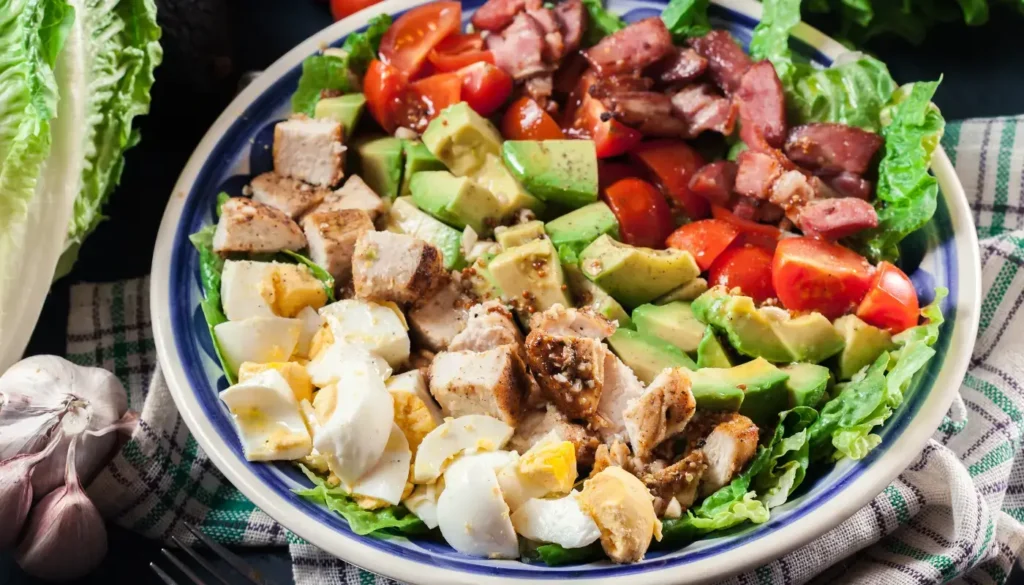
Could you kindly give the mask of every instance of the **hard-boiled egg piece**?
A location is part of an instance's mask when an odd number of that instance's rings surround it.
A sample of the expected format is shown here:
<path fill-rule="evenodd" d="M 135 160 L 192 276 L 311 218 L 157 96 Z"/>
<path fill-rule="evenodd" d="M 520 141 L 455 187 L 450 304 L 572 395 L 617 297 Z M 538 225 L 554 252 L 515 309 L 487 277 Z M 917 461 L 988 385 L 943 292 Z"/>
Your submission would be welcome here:
<path fill-rule="evenodd" d="M 333 343 L 318 353 L 314 359 L 307 364 L 307 370 L 314 385 L 321 388 L 337 383 L 343 377 L 345 373 L 353 368 L 361 368 L 368 367 L 382 382 L 391 375 L 392 369 L 382 357 L 361 347 Z"/>
<path fill-rule="evenodd" d="M 338 476 L 346 485 L 353 485 L 377 464 L 385 450 L 393 427 L 393 400 L 385 388 L 383 382 L 369 364 L 354 362 L 343 373 L 336 383 L 337 391 L 334 408 L 326 420 L 317 414 L 320 426 L 314 437 L 314 447 L 327 458 L 332 472 Z"/>
<path fill-rule="evenodd" d="M 511 521 L 509 509 L 502 496 L 494 471 L 484 463 L 478 462 L 465 472 L 461 480 L 453 485 L 447 483 L 438 500 L 437 515 L 440 530 L 444 538 L 455 550 L 468 555 L 492 558 L 515 558 L 519 556 L 518 539 Z"/>
<path fill-rule="evenodd" d="M 484 451 L 493 451 L 501 449 L 511 437 L 513 429 L 501 420 L 485 415 L 468 415 L 453 419 L 449 419 L 429 433 L 421 442 L 415 458 L 414 475 L 414 483 L 429 483 L 441 476 L 447 466 L 456 456 L 464 453 L 469 454 Z"/>
<path fill-rule="evenodd" d="M 225 315 L 232 321 L 238 321 L 253 317 L 271 317 L 276 316 L 273 310 L 275 293 L 273 275 L 274 263 L 265 262 L 227 260 L 224 264 L 221 279 L 221 299 Z"/>
<path fill-rule="evenodd" d="M 457 457 L 446 469 L 443 476 L 445 485 L 452 485 L 464 480 L 466 474 L 477 466 L 482 465 L 496 472 L 501 469 L 513 464 L 518 460 L 518 456 L 515 452 L 507 451 L 492 451 Z"/>
<path fill-rule="evenodd" d="M 386 387 L 393 395 L 407 393 L 419 397 L 429 411 L 436 424 L 442 424 L 444 415 L 428 390 L 426 378 L 421 370 L 417 369 L 390 377 L 386 382 Z"/>
<path fill-rule="evenodd" d="M 618 563 L 630 563 L 642 560 L 653 538 L 661 539 L 661 524 L 655 513 L 652 496 L 641 480 L 620 467 L 611 466 L 603 470 L 586 481 L 582 492 L 578 497 L 580 508 L 595 521 L 601 532 L 602 548 L 611 560 Z"/>
<path fill-rule="evenodd" d="M 272 275 L 275 293 L 273 310 L 277 315 L 285 317 L 295 317 L 305 308 L 319 309 L 327 303 L 327 293 L 324 283 L 315 277 L 307 266 L 299 264 L 275 263 Z"/>
<path fill-rule="evenodd" d="M 405 435 L 398 425 L 392 424 L 391 432 L 384 450 L 376 465 L 372 468 L 355 483 L 351 485 L 351 493 L 360 496 L 375 498 L 391 505 L 397 505 L 400 501 L 408 479 L 411 462 L 411 452 Z"/>
<path fill-rule="evenodd" d="M 312 447 L 312 440 L 300 412 L 299 404 L 284 377 L 277 370 L 267 370 L 229 388 L 220 393 L 220 398 L 228 407 L 237 428 L 247 461 L 260 461 L 295 460 L 310 454 Z"/>
<path fill-rule="evenodd" d="M 313 385 L 305 367 L 295 362 L 276 362 L 261 364 L 246 362 L 241 365 L 238 375 L 239 382 L 243 382 L 252 377 L 268 370 L 275 370 L 279 372 L 289 385 L 298 402 L 312 400 L 313 394 Z"/>
<path fill-rule="evenodd" d="M 389 378 L 386 383 L 386 387 L 393 397 L 395 405 L 395 421 L 405 434 L 414 455 L 423 439 L 442 422 L 439 409 L 426 389 L 422 373 L 418 370 L 414 370 Z"/>
<path fill-rule="evenodd" d="M 438 528 L 437 507 L 438 499 L 444 488 L 443 479 L 431 484 L 417 486 L 413 492 L 402 503 L 430 529 Z"/>
<path fill-rule="evenodd" d="M 266 363 L 287 361 L 292 355 L 297 344 L 301 330 L 300 320 L 270 316 L 258 316 L 239 321 L 228 321 L 215 326 L 214 333 L 230 369 L 235 373 L 244 362 Z"/>
<path fill-rule="evenodd" d="M 516 464 L 502 469 L 498 473 L 498 479 L 510 509 L 514 511 L 530 499 L 565 494 L 571 490 L 577 477 L 577 471 L 574 445 L 570 442 L 559 439 L 553 430 L 529 449 L 517 460 Z"/>
<path fill-rule="evenodd" d="M 311 357 L 310 352 L 313 337 L 320 329 L 323 324 L 323 319 L 317 311 L 308 305 L 295 316 L 302 324 L 299 338 L 297 346 L 295 350 L 295 354 L 302 357 L 307 358 Z"/>
<path fill-rule="evenodd" d="M 384 358 L 393 367 L 397 367 L 407 361 L 410 353 L 410 340 L 402 317 L 393 308 L 370 302 L 350 299 L 336 302 L 326 306 L 319 311 L 321 315 L 329 325 L 336 345 L 340 344 L 361 347 Z"/>
<path fill-rule="evenodd" d="M 540 542 L 558 544 L 565 548 L 580 548 L 597 541 L 601 533 L 595 521 L 581 510 L 577 498 L 578 492 L 573 492 L 568 495 L 557 499 L 530 499 L 512 514 L 511 519 L 517 533 L 529 539 Z"/>

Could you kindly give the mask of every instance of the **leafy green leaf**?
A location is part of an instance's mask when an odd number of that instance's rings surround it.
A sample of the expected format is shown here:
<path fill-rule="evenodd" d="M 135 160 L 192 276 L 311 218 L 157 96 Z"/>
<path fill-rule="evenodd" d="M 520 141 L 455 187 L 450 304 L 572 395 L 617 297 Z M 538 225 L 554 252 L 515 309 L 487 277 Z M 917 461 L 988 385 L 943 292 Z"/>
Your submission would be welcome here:
<path fill-rule="evenodd" d="M 398 533 L 409 535 L 422 534 L 429 531 L 422 521 L 403 506 L 391 506 L 374 510 L 362 509 L 350 496 L 339 487 L 333 488 L 328 487 L 324 479 L 313 473 L 304 466 L 299 464 L 300 469 L 314 483 L 314 487 L 292 490 L 296 495 L 316 503 L 324 505 L 329 509 L 345 518 L 353 532 L 357 534 L 384 537 Z"/>
<path fill-rule="evenodd" d="M 664 520 L 662 528 L 663 535 L 662 544 L 677 544 L 692 541 L 713 532 L 734 527 L 749 521 L 755 524 L 760 524 L 766 522 L 770 515 L 769 511 L 762 502 L 756 499 L 756 493 L 752 491 L 743 494 L 737 499 L 731 500 L 721 507 L 717 508 L 715 514 L 703 515 L 690 512 L 680 518 Z"/>
<path fill-rule="evenodd" d="M 367 30 L 363 33 L 350 34 L 345 40 L 341 49 L 348 54 L 349 68 L 358 75 L 361 76 L 365 74 L 371 61 L 376 59 L 380 44 L 383 37 L 392 23 L 392 17 L 387 14 L 380 14 L 369 21 Z"/>
<path fill-rule="evenodd" d="M 749 48 L 750 55 L 756 61 L 767 59 L 772 62 L 784 87 L 789 87 L 796 72 L 789 45 L 789 37 L 792 30 L 801 21 L 800 0 L 764 0 L 761 20 L 755 28 Z"/>
<path fill-rule="evenodd" d="M 754 484 L 760 500 L 770 509 L 785 503 L 789 496 L 797 489 L 804 479 L 809 462 L 809 427 L 817 419 L 818 413 L 811 407 L 798 407 L 788 411 L 781 413 L 773 443 L 769 462 L 756 478 Z"/>
<path fill-rule="evenodd" d="M 662 18 L 667 28 L 672 34 L 674 42 L 678 43 L 692 37 L 698 37 L 708 34 L 711 30 L 708 14 L 709 0 L 671 0 L 662 13 Z"/>
<path fill-rule="evenodd" d="M 334 291 L 335 287 L 335 280 L 330 273 L 307 257 L 296 252 L 284 249 L 283 254 L 290 259 L 306 266 L 315 277 L 322 282 L 327 296 L 328 302 L 332 304 L 336 300 Z"/>
<path fill-rule="evenodd" d="M 223 205 L 230 199 L 230 195 L 225 192 L 220 192 L 217 197 L 216 210 L 216 214 L 218 218 L 221 216 L 222 210 Z"/>
<path fill-rule="evenodd" d="M 856 60 L 824 69 L 803 68 L 792 75 L 791 87 L 787 87 L 787 105 L 794 123 L 831 122 L 845 124 L 876 132 L 880 129 L 880 113 L 897 87 L 884 63 L 868 56 L 863 56 Z"/>
<path fill-rule="evenodd" d="M 888 352 L 883 352 L 870 367 L 856 375 L 842 390 L 838 395 L 823 406 L 818 418 L 810 428 L 810 448 L 815 459 L 822 458 L 832 453 L 834 437 L 840 432 L 852 430 L 856 435 L 864 435 L 862 425 L 887 418 L 893 408 L 887 402 L 885 382 L 885 373 L 889 363 L 890 357 Z M 843 446 L 849 446 L 851 437 L 844 434 Z M 841 451 L 841 455 L 849 454 Z"/>
<path fill-rule="evenodd" d="M 598 541 L 584 547 L 571 549 L 567 549 L 557 544 L 543 544 L 536 547 L 532 552 L 531 557 L 537 558 L 548 566 L 558 566 L 593 562 L 606 557 L 602 547 Z"/>
<path fill-rule="evenodd" d="M 627 23 L 616 14 L 605 10 L 603 0 L 581 0 L 588 14 L 587 24 L 583 38 L 584 45 L 592 46 L 598 43 L 601 39 L 626 27 Z"/>
<path fill-rule="evenodd" d="M 922 324 L 908 329 L 893 337 L 893 341 L 899 345 L 903 345 L 915 341 L 922 341 L 928 345 L 934 345 L 938 338 L 940 328 L 944 321 L 944 317 L 941 311 L 941 302 L 950 294 L 946 287 L 938 287 L 935 292 L 935 297 L 930 304 L 921 309 L 921 316 L 926 322 Z"/>
<path fill-rule="evenodd" d="M 216 225 L 209 225 L 189 236 L 190 241 L 197 250 L 199 254 L 200 279 L 204 295 L 204 299 L 200 305 L 204 315 L 215 350 L 229 385 L 233 385 L 237 381 L 232 369 L 228 364 L 214 330 L 216 326 L 227 321 L 222 308 L 221 287 L 224 259 L 213 251 L 213 239 L 216 229 Z"/>

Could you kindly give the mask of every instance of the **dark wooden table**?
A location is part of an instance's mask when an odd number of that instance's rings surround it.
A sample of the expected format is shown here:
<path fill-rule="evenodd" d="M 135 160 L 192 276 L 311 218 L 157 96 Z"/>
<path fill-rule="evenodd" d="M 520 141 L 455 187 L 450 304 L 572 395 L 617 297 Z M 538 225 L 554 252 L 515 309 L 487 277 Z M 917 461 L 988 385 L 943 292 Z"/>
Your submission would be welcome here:
<path fill-rule="evenodd" d="M 64 353 L 69 287 L 74 282 L 104 282 L 138 277 L 149 273 L 152 251 L 164 206 L 182 167 L 210 124 L 232 98 L 239 74 L 265 68 L 290 48 L 332 22 L 325 3 L 308 0 L 232 0 L 204 12 L 203 2 L 162 0 L 180 7 L 160 13 L 165 30 L 166 62 L 157 75 L 151 114 L 141 120 L 142 143 L 128 153 L 124 177 L 105 211 L 110 218 L 86 242 L 74 271 L 52 290 L 29 349 L 30 353 Z M 945 76 L 936 100 L 947 119 L 1024 114 L 1024 18 L 1015 13 L 995 8 L 990 25 L 973 30 L 954 24 L 933 29 L 924 45 L 914 47 L 896 39 L 877 40 L 866 47 L 884 60 L 898 81 L 934 79 Z M 109 557 L 95 574 L 77 582 L 81 585 L 159 583 L 146 566 L 158 558 L 160 545 L 112 526 Z M 237 549 L 239 553 L 278 584 L 292 583 L 290 560 L 285 549 Z M 0 584 L 25 585 L 36 583 L 20 572 L 8 555 L 0 553 Z M 207 39 L 195 39 L 195 22 L 207 25 Z M 1009 581 L 1024 583 L 1018 570 Z M 831 23 L 819 23 L 827 32 Z M 206 57 L 197 62 L 196 51 Z"/>

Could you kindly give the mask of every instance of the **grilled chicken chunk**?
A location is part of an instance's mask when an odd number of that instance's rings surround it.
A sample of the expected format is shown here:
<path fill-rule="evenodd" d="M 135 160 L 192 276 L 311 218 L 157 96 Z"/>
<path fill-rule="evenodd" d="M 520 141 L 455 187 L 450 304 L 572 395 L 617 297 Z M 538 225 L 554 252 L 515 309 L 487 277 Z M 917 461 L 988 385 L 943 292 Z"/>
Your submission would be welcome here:
<path fill-rule="evenodd" d="M 577 464 L 585 466 L 591 465 L 594 461 L 595 452 L 599 444 L 596 436 L 582 425 L 572 422 L 553 405 L 549 403 L 543 410 L 530 410 L 524 413 L 508 445 L 509 449 L 524 453 L 532 446 L 552 432 L 561 440 L 570 441 L 575 446 Z"/>
<path fill-rule="evenodd" d="M 303 181 L 312 185 L 322 187 L 333 187 L 344 177 L 344 151 L 342 125 L 338 122 L 326 119 L 313 119 L 302 116 L 277 123 L 274 130 L 273 158 L 275 171 L 280 175 Z"/>
<path fill-rule="evenodd" d="M 411 236 L 386 232 L 366 232 L 357 240 L 353 262 L 353 277 L 356 295 L 360 298 L 377 301 L 391 301 L 403 304 L 426 298 L 447 280 L 447 273 L 444 269 L 441 254 L 437 248 Z"/>
<path fill-rule="evenodd" d="M 308 242 L 310 258 L 334 277 L 337 286 L 347 285 L 352 279 L 352 260 L 356 243 L 360 236 L 375 229 L 370 217 L 365 211 L 353 209 L 337 211 L 314 211 L 303 218 L 302 225 Z"/>
<path fill-rule="evenodd" d="M 448 348 L 454 338 L 465 329 L 469 314 L 469 300 L 458 283 L 452 278 L 434 294 L 415 303 L 408 313 L 408 320 L 412 331 L 420 344 L 434 351 L 442 351 Z"/>
<path fill-rule="evenodd" d="M 458 417 L 471 414 L 483 414 L 497 418 L 514 427 L 518 422 L 525 395 L 525 368 L 514 346 L 507 345 L 483 352 L 464 351 L 454 352 L 443 352 L 436 355 L 430 367 L 429 390 L 440 405 L 445 416 Z"/>
<path fill-rule="evenodd" d="M 357 175 L 352 175 L 347 179 L 342 187 L 337 190 L 326 195 L 314 211 L 339 211 L 349 209 L 359 209 L 367 212 L 374 221 L 386 212 L 386 205 L 379 195 L 375 192 Z"/>
<path fill-rule="evenodd" d="M 601 340 L 613 334 L 617 326 L 589 308 L 566 308 L 560 304 L 556 304 L 547 310 L 533 315 L 530 320 L 531 330 L 541 330 L 551 335 L 564 336 L 575 336 L 586 337 Z"/>
<path fill-rule="evenodd" d="M 683 511 L 692 506 L 696 498 L 698 486 L 707 466 L 704 452 L 698 449 L 690 452 L 687 456 L 676 462 L 667 466 L 660 461 L 647 467 L 640 478 L 650 490 L 655 499 L 654 503 L 656 511 L 659 516 L 663 514 L 673 498 L 678 501 Z"/>
<path fill-rule="evenodd" d="M 296 251 L 306 246 L 306 239 L 296 223 L 280 210 L 244 197 L 236 197 L 228 200 L 221 208 L 221 217 L 217 225 L 213 240 L 214 251 L 218 253 L 245 252 L 278 252 L 282 250 Z"/>
<path fill-rule="evenodd" d="M 683 430 L 695 412 L 696 404 L 690 389 L 690 379 L 685 369 L 673 368 L 662 371 L 643 392 L 638 398 L 630 401 L 623 414 L 625 425 L 634 454 L 644 460 L 649 460 L 655 447 Z"/>
<path fill-rule="evenodd" d="M 543 392 L 570 419 L 585 419 L 594 415 L 601 400 L 602 390 L 604 386 L 606 356 L 610 354 L 607 348 L 601 341 L 592 338 L 550 335 L 541 330 L 534 330 L 527 336 L 526 345 L 527 361 Z"/>
<path fill-rule="evenodd" d="M 492 300 L 474 306 L 470 309 L 465 328 L 453 338 L 449 346 L 449 351 L 483 351 L 510 344 L 518 346 L 523 343 L 523 338 L 508 308 L 498 300 Z"/>
<path fill-rule="evenodd" d="M 253 200 L 281 210 L 293 219 L 297 219 L 319 204 L 330 192 L 326 189 L 310 185 L 298 180 L 282 176 L 274 172 L 268 172 L 257 176 L 251 181 L 250 186 Z"/>
<path fill-rule="evenodd" d="M 632 473 L 635 469 L 632 456 L 628 446 L 624 443 L 616 439 L 609 443 L 599 445 L 595 452 L 595 458 L 591 473 L 591 478 L 605 469 L 614 466 L 621 467 Z"/>
<path fill-rule="evenodd" d="M 605 375 L 603 392 L 595 414 L 591 419 L 591 424 L 599 433 L 604 442 L 610 442 L 617 438 L 626 439 L 625 412 L 630 402 L 640 397 L 644 390 L 643 386 L 631 369 L 612 353 L 607 352 L 604 370 Z"/>
<path fill-rule="evenodd" d="M 702 495 L 709 495 L 728 483 L 739 474 L 756 453 L 759 435 L 757 426 L 747 417 L 736 413 L 725 413 L 717 415 L 710 415 L 711 420 L 701 424 L 714 423 L 713 429 L 704 442 L 702 449 L 706 457 L 708 467 L 703 477 L 700 488 Z"/>

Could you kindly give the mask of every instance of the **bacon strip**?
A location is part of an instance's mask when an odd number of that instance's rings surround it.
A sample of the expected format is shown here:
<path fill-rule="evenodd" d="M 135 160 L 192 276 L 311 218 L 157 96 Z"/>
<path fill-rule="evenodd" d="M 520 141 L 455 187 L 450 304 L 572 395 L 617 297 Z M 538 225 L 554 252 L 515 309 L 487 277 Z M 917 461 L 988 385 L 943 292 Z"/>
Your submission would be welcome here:
<path fill-rule="evenodd" d="M 785 101 L 782 84 L 771 62 L 761 61 L 750 67 L 743 76 L 735 95 L 739 108 L 739 115 L 741 123 L 740 135 L 743 140 L 751 149 L 762 150 L 769 148 L 781 148 L 785 142 L 787 129 Z"/>
<path fill-rule="evenodd" d="M 648 69 L 648 74 L 662 83 L 669 84 L 686 84 L 694 81 L 704 74 L 708 66 L 708 61 L 691 48 L 675 48 L 675 50 L 666 57 L 653 65 Z"/>
<path fill-rule="evenodd" d="M 883 139 L 878 135 L 855 127 L 832 123 L 813 123 L 796 127 L 791 130 L 785 145 L 785 151 L 791 160 L 803 166 L 831 173 L 838 173 L 844 171 L 861 175 L 866 173 L 873 158 L 883 143 Z"/>
<path fill-rule="evenodd" d="M 692 192 L 705 198 L 713 204 L 725 207 L 729 206 L 737 175 L 737 164 L 731 161 L 723 160 L 710 163 L 700 168 L 690 180 L 689 187 Z"/>
<path fill-rule="evenodd" d="M 517 14 L 525 10 L 536 10 L 542 7 L 542 0 L 489 0 L 473 13 L 471 21 L 475 29 L 495 32 L 503 29 L 512 23 Z"/>
<path fill-rule="evenodd" d="M 878 217 L 875 209 L 870 203 L 856 198 L 848 197 L 836 199 L 824 199 L 810 202 L 804 206 L 799 213 L 797 224 L 805 234 L 831 240 L 835 240 L 850 236 L 863 230 L 878 227 Z"/>
<path fill-rule="evenodd" d="M 709 83 L 692 85 L 675 94 L 671 99 L 673 111 L 677 117 L 685 122 L 688 128 L 684 138 L 694 138 L 706 131 L 715 131 L 727 136 L 733 133 L 737 116 L 737 108 L 733 101 L 720 95 Z"/>
<path fill-rule="evenodd" d="M 752 64 L 751 59 L 735 41 L 729 33 L 723 30 L 714 30 L 702 37 L 693 38 L 688 41 L 690 45 L 697 53 L 708 61 L 708 73 L 714 83 L 729 95 L 733 94 L 739 87 L 743 76 Z"/>
<path fill-rule="evenodd" d="M 634 23 L 602 39 L 598 44 L 584 52 L 593 67 L 603 74 L 628 73 L 639 71 L 660 60 L 673 51 L 672 37 L 660 17 L 651 17 Z"/>

